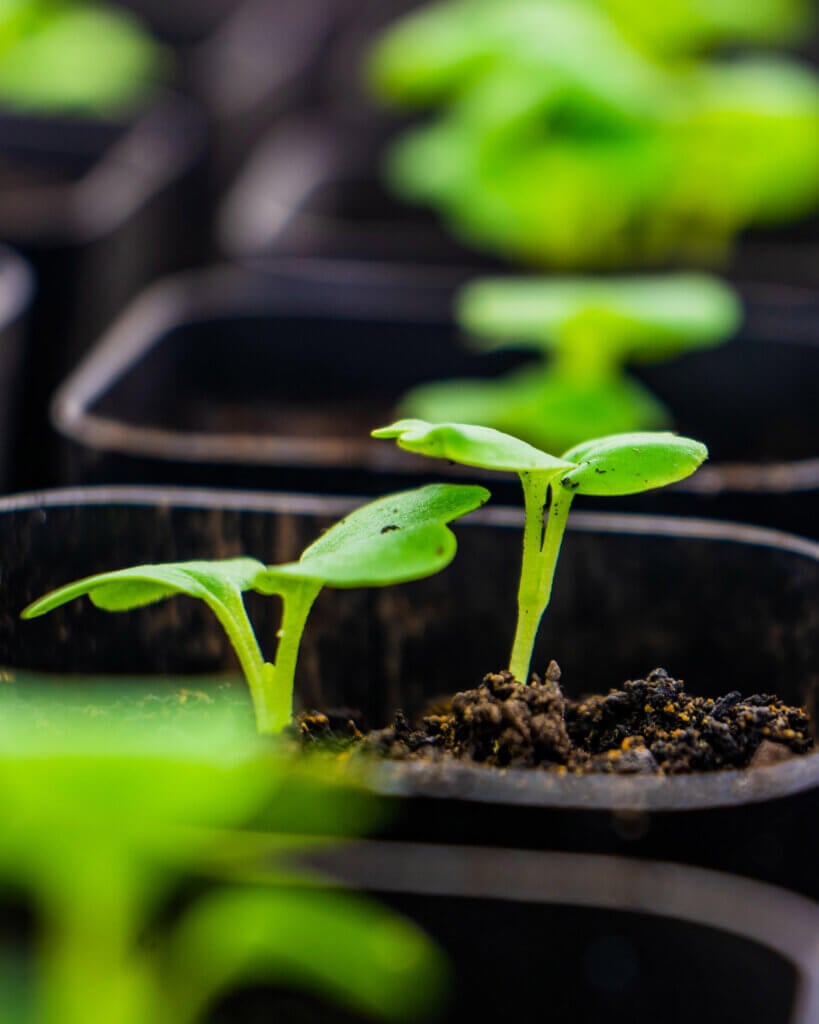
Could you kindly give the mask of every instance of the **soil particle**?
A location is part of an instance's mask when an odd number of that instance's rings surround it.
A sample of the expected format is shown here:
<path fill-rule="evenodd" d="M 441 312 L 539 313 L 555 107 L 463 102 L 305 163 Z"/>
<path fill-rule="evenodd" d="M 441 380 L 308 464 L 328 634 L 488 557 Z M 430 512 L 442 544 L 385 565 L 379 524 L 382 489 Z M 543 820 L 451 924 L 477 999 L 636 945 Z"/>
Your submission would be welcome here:
<path fill-rule="evenodd" d="M 320 741 L 340 750 L 352 747 L 383 757 L 406 760 L 454 758 L 498 766 L 541 767 L 563 773 L 676 774 L 770 764 L 807 751 L 814 745 L 806 709 L 787 706 L 774 696 L 763 694 L 744 697 L 737 690 L 715 699 L 688 695 L 682 682 L 655 668 L 646 678 L 624 682 L 623 688 L 577 700 L 566 699 L 560 686 L 560 668 L 552 661 L 542 680 L 534 673 L 529 684 L 521 684 L 507 671 L 487 675 L 477 688 L 456 693 L 451 701 L 414 723 L 400 710 L 389 727 L 365 734 L 348 710 L 333 717 L 312 712 L 298 717 L 295 728 L 305 746 Z"/>

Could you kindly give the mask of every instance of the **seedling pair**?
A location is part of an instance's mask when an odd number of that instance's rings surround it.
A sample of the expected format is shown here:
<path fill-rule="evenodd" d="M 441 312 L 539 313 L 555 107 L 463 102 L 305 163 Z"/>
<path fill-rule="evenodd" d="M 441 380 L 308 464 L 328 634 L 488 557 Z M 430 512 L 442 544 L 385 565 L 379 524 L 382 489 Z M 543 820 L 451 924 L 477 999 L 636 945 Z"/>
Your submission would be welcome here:
<path fill-rule="evenodd" d="M 292 713 L 294 676 L 301 639 L 312 604 L 324 586 L 347 588 L 389 585 L 423 578 L 444 569 L 455 556 L 456 539 L 446 524 L 482 505 L 490 495 L 484 487 L 437 484 L 381 498 L 353 512 L 308 547 L 298 561 L 269 567 L 252 558 L 142 566 L 96 575 L 60 588 L 26 607 L 23 618 L 37 617 L 85 594 L 102 610 L 121 611 L 144 606 L 179 593 L 203 599 L 226 630 L 248 682 L 260 732 L 277 733 L 289 722 Z M 523 487 L 526 512 L 516 631 L 509 666 L 516 679 L 527 681 L 537 629 L 549 601 L 556 564 L 572 500 L 576 494 L 625 495 L 666 485 L 692 474 L 708 455 L 703 444 L 667 433 L 625 434 L 585 442 L 557 458 L 509 435 L 487 428 L 457 424 L 431 424 L 418 420 L 404 420 L 373 432 L 375 437 L 395 439 L 406 450 L 475 467 L 518 473 Z M 241 597 L 247 591 L 280 596 L 284 605 L 275 662 L 265 661 Z"/>
<path fill-rule="evenodd" d="M 662 403 L 625 370 L 626 363 L 650 363 L 721 343 L 733 334 L 740 320 L 740 305 L 731 288 L 707 274 L 681 274 L 603 279 L 490 278 L 467 285 L 456 298 L 456 319 L 476 350 L 519 349 L 536 353 L 539 358 L 499 379 L 437 381 L 415 389 L 402 398 L 401 410 L 406 416 L 434 422 L 458 422 L 483 425 L 507 432 L 550 451 L 571 447 L 588 437 L 668 426 L 671 418 Z"/>

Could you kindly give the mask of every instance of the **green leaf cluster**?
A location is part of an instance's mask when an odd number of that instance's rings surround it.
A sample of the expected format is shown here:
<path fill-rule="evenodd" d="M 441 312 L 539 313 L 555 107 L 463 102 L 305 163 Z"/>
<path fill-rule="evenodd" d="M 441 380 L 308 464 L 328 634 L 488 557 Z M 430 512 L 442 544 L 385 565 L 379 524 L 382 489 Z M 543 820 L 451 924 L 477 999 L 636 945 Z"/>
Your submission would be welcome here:
<path fill-rule="evenodd" d="M 447 0 L 402 19 L 374 48 L 366 72 L 375 94 L 401 107 L 443 107 L 434 122 L 412 129 L 394 145 L 386 161 L 386 177 L 399 196 L 435 208 L 451 232 L 466 243 L 532 264 L 575 269 L 650 265 L 671 259 L 719 260 L 740 229 L 802 217 L 819 204 L 819 80 L 814 72 L 794 61 L 761 56 L 719 61 L 667 60 L 664 48 L 652 49 L 645 41 L 664 21 L 637 0 L 587 2 L 567 0 Z M 669 23 L 682 8 L 703 27 L 693 28 L 689 38 L 712 39 L 748 20 L 732 1 L 699 6 L 680 0 L 669 9 Z M 780 5 L 782 27 L 801 24 L 802 3 Z M 759 14 L 759 36 L 778 18 L 769 2 Z M 677 25 L 669 52 L 676 53 L 686 35 Z M 641 15 L 646 33 L 635 30 Z"/>
<path fill-rule="evenodd" d="M 467 285 L 456 298 L 456 318 L 478 351 L 513 348 L 531 351 L 539 358 L 499 379 L 435 381 L 412 390 L 400 400 L 401 413 L 432 422 L 452 421 L 484 425 L 518 436 L 542 448 L 564 449 L 587 437 L 669 426 L 672 418 L 661 402 L 626 371 L 626 364 L 660 361 L 689 351 L 716 345 L 728 339 L 738 327 L 742 311 L 734 291 L 718 280 L 705 274 L 679 273 L 644 277 L 578 278 L 490 278 Z"/>
<path fill-rule="evenodd" d="M 0 0 L 0 106 L 27 113 L 79 114 L 85 116 L 115 116 L 133 108 L 164 78 L 170 58 L 137 19 L 129 12 L 102 5 L 68 0 Z"/>

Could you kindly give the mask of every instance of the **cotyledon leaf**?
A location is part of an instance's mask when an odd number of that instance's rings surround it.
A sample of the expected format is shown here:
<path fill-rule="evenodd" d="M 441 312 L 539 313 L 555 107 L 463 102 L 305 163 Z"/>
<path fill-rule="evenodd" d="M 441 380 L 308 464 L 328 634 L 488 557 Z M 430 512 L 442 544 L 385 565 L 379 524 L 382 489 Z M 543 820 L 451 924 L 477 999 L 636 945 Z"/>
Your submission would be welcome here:
<path fill-rule="evenodd" d="M 578 465 L 560 479 L 561 484 L 573 493 L 601 496 L 627 495 L 665 486 L 683 479 L 694 473 L 709 455 L 706 446 L 692 439 L 665 432 L 619 434 L 584 442 L 565 453 L 564 458 Z"/>
<path fill-rule="evenodd" d="M 214 599 L 221 600 L 227 593 L 234 594 L 253 589 L 255 580 L 265 568 L 263 563 L 255 559 L 245 557 L 218 561 L 194 561 L 134 567 L 90 576 L 57 589 L 30 604 L 22 613 L 22 618 L 31 619 L 47 613 L 79 597 L 87 595 L 96 606 L 106 611 L 125 611 L 151 604 L 175 594 L 184 594 L 205 600 Z"/>
<path fill-rule="evenodd" d="M 395 494 L 376 500 L 355 511 L 335 525 L 304 551 L 299 561 L 278 566 L 271 566 L 256 579 L 254 586 L 263 593 L 278 593 L 286 579 L 304 579 L 339 587 L 379 586 L 410 581 L 433 574 L 448 565 L 455 554 L 457 545 L 454 535 L 446 524 L 485 503 L 490 495 L 486 488 L 471 485 L 434 484 L 414 490 Z"/>
<path fill-rule="evenodd" d="M 600 335 L 600 343 L 617 341 L 624 353 L 643 358 L 662 358 L 679 351 L 712 345 L 729 338 L 738 328 L 742 314 L 739 299 L 729 286 L 711 275 L 694 273 L 677 273 L 647 277 L 627 277 L 604 279 L 571 277 L 554 280 L 535 278 L 488 278 L 466 285 L 457 298 L 457 318 L 462 327 L 489 348 L 525 344 L 540 349 L 551 348 L 569 325 L 585 322 Z"/>
<path fill-rule="evenodd" d="M 372 432 L 372 437 L 394 439 L 400 448 L 420 454 L 447 459 L 464 465 L 500 471 L 521 472 L 550 472 L 556 474 L 562 469 L 573 469 L 574 463 L 548 454 L 512 436 L 490 428 L 472 425 L 452 423 L 433 424 L 419 419 L 405 419 Z"/>

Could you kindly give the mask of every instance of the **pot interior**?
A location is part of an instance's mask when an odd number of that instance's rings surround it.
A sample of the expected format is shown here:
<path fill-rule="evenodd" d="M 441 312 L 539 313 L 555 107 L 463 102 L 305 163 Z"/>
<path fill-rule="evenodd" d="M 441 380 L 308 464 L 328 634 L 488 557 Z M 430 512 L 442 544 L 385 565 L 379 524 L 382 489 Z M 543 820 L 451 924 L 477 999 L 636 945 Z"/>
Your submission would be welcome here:
<path fill-rule="evenodd" d="M 413 471 L 407 455 L 390 457 L 383 446 L 367 440 L 368 431 L 395 416 L 400 397 L 413 386 L 437 379 L 497 376 L 531 358 L 519 352 L 469 354 L 445 315 L 452 293 L 444 283 L 419 289 L 439 318 L 408 308 L 400 290 L 388 284 L 374 285 L 317 286 L 314 308 L 285 297 L 286 287 L 273 276 L 269 286 L 278 297 L 267 305 L 254 296 L 200 316 L 193 305 L 155 336 L 145 337 L 140 351 L 114 376 L 95 379 L 96 397 L 88 412 L 118 424 L 131 454 L 140 454 L 140 440 L 128 434 L 129 428 L 143 427 L 180 434 L 173 443 L 184 448 L 186 434 L 294 438 L 318 443 L 331 438 L 361 443 L 348 457 L 355 465 Z M 818 311 L 808 302 L 781 299 L 778 319 L 769 313 L 754 320 L 751 305 L 748 326 L 735 340 L 718 348 L 682 356 L 659 366 L 632 369 L 672 411 L 674 428 L 709 444 L 712 462 L 812 459 L 819 447 L 812 397 L 819 374 L 819 348 L 809 336 Z M 220 458 L 241 463 L 247 447 L 238 446 Z M 317 450 L 310 461 L 331 464 L 339 458 Z"/>

